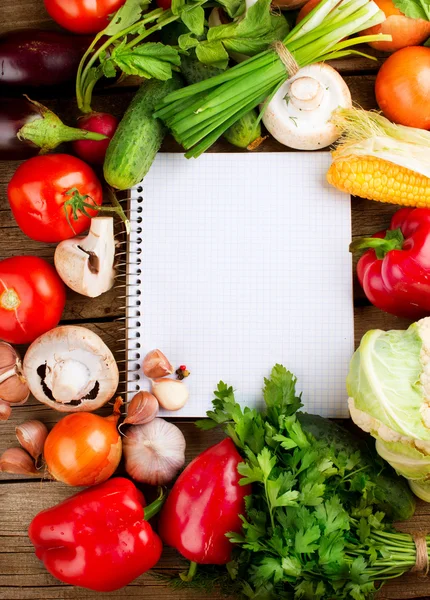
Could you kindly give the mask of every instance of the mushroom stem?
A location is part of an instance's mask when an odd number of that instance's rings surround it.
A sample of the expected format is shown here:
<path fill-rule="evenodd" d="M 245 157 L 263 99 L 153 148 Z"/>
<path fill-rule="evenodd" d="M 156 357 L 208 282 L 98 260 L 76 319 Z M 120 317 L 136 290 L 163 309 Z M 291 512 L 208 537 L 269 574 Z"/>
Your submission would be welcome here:
<path fill-rule="evenodd" d="M 78 237 L 63 241 L 57 247 L 54 258 L 57 271 L 68 287 L 81 294 L 90 297 L 96 297 L 107 291 L 113 286 L 115 274 L 114 266 L 115 252 L 115 245 L 113 225 L 113 219 L 109 217 L 97 217 L 92 219 L 89 234 L 85 237 Z"/>
<path fill-rule="evenodd" d="M 312 77 L 304 76 L 296 79 L 291 83 L 290 90 L 289 99 L 295 107 L 300 110 L 311 111 L 317 109 L 321 104 L 324 94 L 324 90 L 319 81 Z"/>

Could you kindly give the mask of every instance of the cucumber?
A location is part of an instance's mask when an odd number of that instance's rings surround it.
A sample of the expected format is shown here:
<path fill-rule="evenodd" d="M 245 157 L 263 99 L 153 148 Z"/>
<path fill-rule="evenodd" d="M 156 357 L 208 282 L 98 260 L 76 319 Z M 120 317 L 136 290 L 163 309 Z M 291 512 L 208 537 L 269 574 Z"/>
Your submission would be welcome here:
<path fill-rule="evenodd" d="M 258 119 L 258 114 L 256 110 L 252 110 L 245 115 L 224 132 L 223 137 L 234 146 L 245 149 L 256 141 L 254 148 L 258 146 L 257 140 L 261 139 L 261 125 Z M 213 67 L 205 65 L 195 58 L 187 56 L 181 56 L 181 71 L 185 79 L 188 84 L 194 84 L 224 72 L 223 70 Z"/>
<path fill-rule="evenodd" d="M 152 118 L 155 107 L 167 94 L 183 86 L 180 77 L 175 74 L 172 78 L 166 81 L 152 79 L 143 83 L 131 102 L 114 135 L 108 147 L 103 168 L 105 178 L 108 184 L 119 190 L 124 190 L 134 186 L 142 180 L 149 170 L 160 147 L 167 129 L 161 120 Z"/>
<path fill-rule="evenodd" d="M 406 520 L 412 517 L 415 511 L 415 498 L 405 480 L 397 475 L 393 469 L 386 463 L 382 461 L 375 451 L 367 446 L 365 442 L 339 425 L 329 420 L 319 416 L 305 413 L 297 413 L 298 419 L 304 431 L 311 434 L 317 441 L 321 441 L 332 447 L 335 453 L 344 452 L 348 454 L 360 452 L 361 458 L 361 465 L 367 467 L 366 471 L 374 485 L 373 492 L 376 505 L 390 517 L 396 520 Z"/>

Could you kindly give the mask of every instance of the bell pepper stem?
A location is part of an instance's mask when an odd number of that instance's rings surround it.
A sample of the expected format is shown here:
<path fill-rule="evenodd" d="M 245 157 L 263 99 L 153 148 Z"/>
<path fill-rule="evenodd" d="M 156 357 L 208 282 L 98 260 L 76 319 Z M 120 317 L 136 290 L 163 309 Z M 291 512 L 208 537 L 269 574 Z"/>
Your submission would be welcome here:
<path fill-rule="evenodd" d="M 167 497 L 165 491 L 160 487 L 160 493 L 156 500 L 149 505 L 144 508 L 144 517 L 145 521 L 148 521 L 160 511 Z"/>
<path fill-rule="evenodd" d="M 385 238 L 375 237 L 363 237 L 353 241 L 349 247 L 349 251 L 353 252 L 364 249 L 374 249 L 378 259 L 383 259 L 387 253 L 393 250 L 402 250 L 404 241 L 404 237 L 400 229 L 396 229 L 394 230 L 387 230 Z"/>
<path fill-rule="evenodd" d="M 196 562 L 190 561 L 190 566 L 188 572 L 184 573 L 180 573 L 180 577 L 182 581 L 187 582 L 191 582 L 193 579 L 197 571 L 198 564 Z"/>

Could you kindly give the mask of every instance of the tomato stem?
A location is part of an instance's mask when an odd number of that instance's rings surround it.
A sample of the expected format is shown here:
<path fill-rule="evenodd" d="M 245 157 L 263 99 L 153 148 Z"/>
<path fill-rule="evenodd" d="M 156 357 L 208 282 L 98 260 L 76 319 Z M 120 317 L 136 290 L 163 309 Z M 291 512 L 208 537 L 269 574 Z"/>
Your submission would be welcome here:
<path fill-rule="evenodd" d="M 82 195 L 77 188 L 71 188 L 65 192 L 65 195 L 70 197 L 63 205 L 67 221 L 73 232 L 76 236 L 70 217 L 71 215 L 74 221 L 79 218 L 78 211 L 85 216 L 91 219 L 93 215 L 89 214 L 87 209 L 93 210 L 99 212 L 112 212 L 118 215 L 125 225 L 127 234 L 130 232 L 130 223 L 125 214 L 120 204 L 116 198 L 115 194 L 111 193 L 111 199 L 114 206 L 99 206 L 93 202 L 94 203 L 87 202 L 88 199 L 92 200 L 91 196 L 87 195 Z M 71 211 L 67 210 L 70 206 Z"/>
<path fill-rule="evenodd" d="M 20 298 L 18 294 L 15 289 L 11 288 L 6 288 L 3 292 L 0 297 L 0 306 L 6 310 L 11 311 L 15 311 L 19 306 L 21 302 Z"/>

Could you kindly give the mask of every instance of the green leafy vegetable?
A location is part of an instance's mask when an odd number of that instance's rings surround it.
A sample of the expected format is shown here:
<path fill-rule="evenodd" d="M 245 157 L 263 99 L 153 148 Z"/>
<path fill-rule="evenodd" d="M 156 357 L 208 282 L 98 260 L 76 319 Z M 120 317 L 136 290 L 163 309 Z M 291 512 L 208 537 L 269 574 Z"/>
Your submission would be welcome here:
<path fill-rule="evenodd" d="M 257 0 L 257 2 L 248 9 L 244 18 L 224 25 L 213 27 L 208 30 L 206 40 L 192 42 L 190 36 L 181 36 L 179 43 L 183 50 L 192 45 L 196 48 L 196 55 L 202 63 L 220 68 L 227 68 L 230 53 L 238 53 L 252 56 L 266 49 L 271 43 L 283 39 L 289 30 L 288 23 L 282 15 L 272 15 L 270 9 L 271 0 Z"/>
<path fill-rule="evenodd" d="M 237 467 L 242 477 L 241 484 L 252 484 L 252 495 L 246 499 L 246 514 L 242 515 L 243 533 L 228 536 L 235 547 L 234 558 L 228 567 L 234 589 L 240 589 L 242 597 L 261 600 L 298 599 L 302 598 L 328 600 L 333 598 L 363 600 L 373 597 L 380 584 L 409 570 L 415 563 L 415 545 L 410 535 L 392 532 L 391 521 L 380 508 L 390 503 L 376 491 L 378 482 L 385 491 L 389 482 L 397 496 L 407 498 L 410 493 L 403 481 L 382 464 L 347 431 L 320 417 L 298 413 L 302 399 L 296 392 L 296 378 L 281 365 L 276 365 L 265 383 L 263 394 L 266 405 L 265 412 L 243 408 L 236 402 L 233 389 L 220 381 L 208 420 L 198 422 L 198 426 L 203 429 L 218 425 L 230 436 L 244 456 L 244 462 Z"/>
<path fill-rule="evenodd" d="M 430 0 L 393 0 L 394 5 L 405 15 L 411 18 L 418 19 L 422 19 L 430 21 Z"/>
<path fill-rule="evenodd" d="M 177 50 L 170 46 L 166 46 L 160 43 L 148 43 L 136 46 L 135 48 L 127 48 L 126 43 L 124 42 L 113 50 L 109 60 L 119 67 L 125 73 L 131 75 L 136 75 L 147 78 L 155 78 L 164 81 L 172 77 L 172 66 L 180 66 L 180 58 Z"/>
<path fill-rule="evenodd" d="M 401 474 L 412 481 L 415 493 L 426 500 L 430 500 L 430 487 L 428 480 L 430 469 L 430 410 L 427 403 L 430 387 L 428 383 L 428 357 L 430 353 L 429 337 L 430 319 L 426 318 L 411 325 L 406 331 L 400 330 L 387 331 L 373 330 L 366 333 L 352 359 L 347 380 L 347 390 L 350 397 L 349 402 L 352 419 L 363 429 L 371 433 L 377 440 L 376 448 L 380 455 L 386 460 Z"/>
<path fill-rule="evenodd" d="M 118 33 L 139 21 L 143 11 L 147 8 L 150 3 L 150 0 L 126 0 L 125 4 L 115 13 L 108 26 L 103 30 L 103 35 L 112 36 Z"/>

